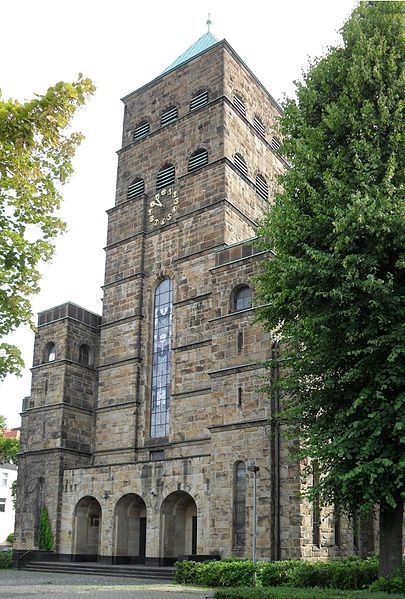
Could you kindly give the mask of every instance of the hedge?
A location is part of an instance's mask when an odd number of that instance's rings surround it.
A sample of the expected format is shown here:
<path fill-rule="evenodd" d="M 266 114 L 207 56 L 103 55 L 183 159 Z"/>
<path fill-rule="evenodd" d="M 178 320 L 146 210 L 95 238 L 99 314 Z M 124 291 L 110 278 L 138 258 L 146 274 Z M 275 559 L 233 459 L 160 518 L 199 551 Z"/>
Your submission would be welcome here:
<path fill-rule="evenodd" d="M 366 588 L 378 578 L 378 561 L 376 557 L 366 559 L 354 558 L 337 558 L 333 560 L 325 562 L 300 562 L 298 567 L 294 568 L 291 572 L 288 582 L 289 585 L 297 587 L 318 587 L 325 588 L 329 587 L 343 590 L 362 589 Z"/>
<path fill-rule="evenodd" d="M 366 559 L 362 559 L 355 557 L 337 558 L 323 562 L 309 562 L 297 560 L 293 560 L 274 562 L 257 562 L 256 569 L 258 586 L 267 587 L 287 586 L 296 587 L 315 587 L 353 590 L 366 588 L 378 578 L 378 559 L 374 557 Z M 199 562 L 187 561 L 177 562 L 175 578 L 176 582 L 183 584 L 192 584 L 197 586 L 220 587 L 245 587 L 252 586 L 254 567 L 251 560 L 239 561 L 226 560 L 222 561 L 215 561 Z"/>
<path fill-rule="evenodd" d="M 202 562 L 184 561 L 176 563 L 175 581 L 181 584 L 192 584 L 197 586 L 214 587 L 231 587 L 248 586 L 252 584 L 254 569 L 252 561 L 239 561 L 226 560 L 222 561 L 208 561 Z"/>

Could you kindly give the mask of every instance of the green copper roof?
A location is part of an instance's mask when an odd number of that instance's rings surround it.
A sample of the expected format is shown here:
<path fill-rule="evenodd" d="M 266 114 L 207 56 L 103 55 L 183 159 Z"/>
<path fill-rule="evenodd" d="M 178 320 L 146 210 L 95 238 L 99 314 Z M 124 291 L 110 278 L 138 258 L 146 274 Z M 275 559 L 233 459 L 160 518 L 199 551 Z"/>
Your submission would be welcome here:
<path fill-rule="evenodd" d="M 163 74 L 178 66 L 212 46 L 218 42 L 218 41 L 209 31 L 201 37 L 191 46 L 164 70 L 161 74 Z"/>

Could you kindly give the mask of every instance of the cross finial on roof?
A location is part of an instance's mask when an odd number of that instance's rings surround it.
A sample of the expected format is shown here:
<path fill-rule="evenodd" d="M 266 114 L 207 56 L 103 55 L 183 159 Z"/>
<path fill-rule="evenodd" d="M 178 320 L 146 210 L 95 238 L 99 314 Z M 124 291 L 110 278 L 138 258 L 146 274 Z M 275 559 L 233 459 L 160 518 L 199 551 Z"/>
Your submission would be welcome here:
<path fill-rule="evenodd" d="M 206 22 L 208 28 L 208 32 L 210 32 L 210 26 L 212 23 L 211 19 L 210 18 L 210 12 L 208 15 L 208 18 Z"/>

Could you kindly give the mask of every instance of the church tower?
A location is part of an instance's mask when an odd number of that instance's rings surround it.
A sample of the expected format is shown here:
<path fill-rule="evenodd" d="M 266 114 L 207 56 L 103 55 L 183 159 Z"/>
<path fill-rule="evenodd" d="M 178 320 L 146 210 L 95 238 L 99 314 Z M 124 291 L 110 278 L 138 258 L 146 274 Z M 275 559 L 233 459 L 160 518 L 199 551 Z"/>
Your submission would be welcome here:
<path fill-rule="evenodd" d="M 259 392 L 265 372 L 262 365 L 278 348 L 256 320 L 254 278 L 266 256 L 254 242 L 258 222 L 271 205 L 278 174 L 287 166 L 278 151 L 277 126 L 280 107 L 225 40 L 218 42 L 209 31 L 154 80 L 123 98 L 125 110 L 114 206 L 109 210 L 102 319 L 71 304 L 44 312 L 36 342 L 32 395 L 24 407 L 20 487 L 22 495 L 33 477 L 41 478 L 42 499 L 21 499 L 17 511 L 17 549 L 35 548 L 34 524 L 23 515 L 38 510 L 38 503 L 48 506 L 55 537 L 55 550 L 61 559 L 92 560 L 120 563 L 172 564 L 180 556 L 252 556 L 253 468 L 257 470 L 258 558 L 276 559 L 316 555 L 313 549 L 311 512 L 300 497 L 299 465 L 287 458 L 288 448 L 268 422 L 277 400 Z M 46 468 L 49 451 L 53 450 L 52 468 Z M 39 461 L 42 466 L 31 475 L 30 468 Z M 56 350 L 56 363 L 48 354 Z M 331 554 L 326 548 L 317 555 Z"/>

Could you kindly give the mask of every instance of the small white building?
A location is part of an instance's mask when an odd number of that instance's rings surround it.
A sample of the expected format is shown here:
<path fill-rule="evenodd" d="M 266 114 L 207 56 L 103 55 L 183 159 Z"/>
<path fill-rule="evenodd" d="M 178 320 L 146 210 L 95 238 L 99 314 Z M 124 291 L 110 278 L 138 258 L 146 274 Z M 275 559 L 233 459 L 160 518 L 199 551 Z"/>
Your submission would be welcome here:
<path fill-rule="evenodd" d="M 14 526 L 15 512 L 12 497 L 12 483 L 17 479 L 17 466 L 14 464 L 0 464 L 0 545 L 6 544 L 7 536 L 14 531 Z"/>

